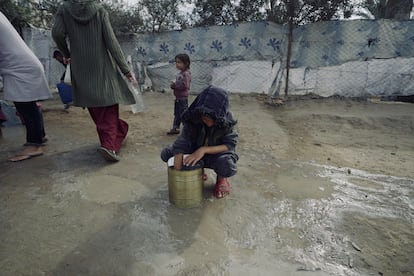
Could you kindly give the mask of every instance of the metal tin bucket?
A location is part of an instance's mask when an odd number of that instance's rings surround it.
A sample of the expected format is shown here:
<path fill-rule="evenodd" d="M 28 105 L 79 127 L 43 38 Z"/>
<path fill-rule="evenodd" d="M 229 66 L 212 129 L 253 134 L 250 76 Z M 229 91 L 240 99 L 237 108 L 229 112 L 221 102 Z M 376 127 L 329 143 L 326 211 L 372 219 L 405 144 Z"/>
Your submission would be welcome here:
<path fill-rule="evenodd" d="M 202 201 L 203 184 L 202 175 L 202 170 L 201 168 L 193 170 L 184 171 L 180 170 L 176 170 L 170 166 L 168 169 L 168 181 L 169 199 L 172 204 L 179 208 L 191 208 L 196 207 L 200 205 Z"/>

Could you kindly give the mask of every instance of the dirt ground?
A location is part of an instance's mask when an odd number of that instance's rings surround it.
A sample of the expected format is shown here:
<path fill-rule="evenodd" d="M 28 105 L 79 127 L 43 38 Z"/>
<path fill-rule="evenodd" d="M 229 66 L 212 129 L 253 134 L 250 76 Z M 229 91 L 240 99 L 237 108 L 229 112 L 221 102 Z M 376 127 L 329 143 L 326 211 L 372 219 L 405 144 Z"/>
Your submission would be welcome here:
<path fill-rule="evenodd" d="M 313 160 L 323 164 L 361 169 L 371 172 L 397 176 L 414 177 L 414 157 L 413 153 L 414 147 L 414 105 L 409 103 L 395 102 L 383 102 L 375 99 L 365 100 L 339 98 L 319 99 L 305 99 L 293 100 L 280 107 L 267 107 L 266 110 L 271 112 L 280 128 L 280 132 L 273 137 L 268 136 L 266 132 L 262 134 L 270 138 L 265 140 L 262 145 L 271 149 L 279 159 Z M 249 131 L 245 133 L 246 140 L 250 140 Z M 264 125 L 263 129 L 274 128 L 270 125 Z M 260 118 L 261 114 L 255 114 Z M 275 140 L 279 141 L 276 145 Z"/>
<path fill-rule="evenodd" d="M 0 270 L 2 275 L 414 275 L 414 104 L 337 98 L 320 99 L 303 97 L 291 99 L 282 104 L 275 104 L 262 95 L 231 95 L 231 109 L 238 121 L 239 143 L 237 150 L 240 157 L 238 174 L 230 180 L 232 187 L 232 195 L 222 200 L 213 199 L 212 192 L 214 173 L 209 170 L 209 179 L 205 184 L 204 198 L 201 206 L 193 209 L 177 209 L 168 202 L 166 165 L 158 158 L 162 147 L 172 142 L 174 138 L 165 134 L 172 124 L 173 97 L 169 94 L 148 92 L 143 95 L 146 108 L 142 113 L 132 114 L 127 107 L 122 107 L 121 115 L 130 125 L 129 135 L 121 152 L 121 161 L 115 164 L 106 163 L 96 152 L 98 142 L 94 126 L 86 110 L 73 107 L 65 111 L 57 96 L 43 103 L 46 131 L 49 138 L 44 155 L 17 164 L 5 161 L 25 143 L 23 127 L 4 127 L 0 145 Z"/>

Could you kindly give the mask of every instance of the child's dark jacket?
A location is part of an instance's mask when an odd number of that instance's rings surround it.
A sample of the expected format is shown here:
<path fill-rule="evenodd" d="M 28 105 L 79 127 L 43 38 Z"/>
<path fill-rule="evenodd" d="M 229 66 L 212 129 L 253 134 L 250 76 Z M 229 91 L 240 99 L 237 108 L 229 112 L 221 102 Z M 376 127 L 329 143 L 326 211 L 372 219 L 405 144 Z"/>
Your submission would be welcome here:
<path fill-rule="evenodd" d="M 234 152 L 238 139 L 238 134 L 234 128 L 237 122 L 233 118 L 232 114 L 229 109 L 229 104 L 228 95 L 226 91 L 220 88 L 212 86 L 209 86 L 198 95 L 190 106 L 182 115 L 182 121 L 184 126 L 182 131 L 172 146 L 174 154 L 181 153 L 188 153 L 190 154 L 205 144 L 208 135 L 207 144 L 209 146 L 226 145 L 231 152 Z M 215 120 L 215 124 L 209 131 L 206 125 L 205 126 L 201 120 L 201 115 L 206 115 Z"/>

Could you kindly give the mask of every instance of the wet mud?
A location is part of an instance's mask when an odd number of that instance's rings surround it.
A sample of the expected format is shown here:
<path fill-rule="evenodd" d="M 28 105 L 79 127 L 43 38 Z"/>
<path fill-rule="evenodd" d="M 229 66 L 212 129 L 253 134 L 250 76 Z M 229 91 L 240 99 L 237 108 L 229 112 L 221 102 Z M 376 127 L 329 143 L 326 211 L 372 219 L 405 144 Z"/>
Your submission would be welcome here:
<path fill-rule="evenodd" d="M 44 116 L 49 139 L 44 155 L 17 164 L 5 161 L 24 143 L 24 130 L 20 127 L 4 127 L 0 145 L 0 270 L 2 275 L 414 275 L 414 172 L 407 169 L 414 167 L 414 145 L 413 108 L 409 105 L 390 105 L 378 107 L 378 103 L 371 103 L 335 100 L 298 102 L 275 108 L 254 97 L 234 95 L 230 104 L 239 122 L 240 142 L 238 149 L 240 157 L 238 174 L 230 179 L 232 190 L 229 197 L 218 201 L 212 195 L 215 173 L 207 169 L 209 178 L 204 184 L 202 205 L 196 208 L 178 209 L 168 201 L 167 167 L 159 158 L 160 149 L 174 139 L 164 134 L 172 121 L 172 98 L 166 94 L 148 93 L 144 95 L 146 112 L 133 115 L 123 106 L 122 116 L 130 123 L 130 133 L 121 153 L 121 162 L 108 164 L 95 150 L 99 146 L 93 124 L 85 110 L 76 107 L 65 111 L 57 98 L 44 103 Z M 398 142 L 391 142 L 394 136 L 400 137 Z"/>

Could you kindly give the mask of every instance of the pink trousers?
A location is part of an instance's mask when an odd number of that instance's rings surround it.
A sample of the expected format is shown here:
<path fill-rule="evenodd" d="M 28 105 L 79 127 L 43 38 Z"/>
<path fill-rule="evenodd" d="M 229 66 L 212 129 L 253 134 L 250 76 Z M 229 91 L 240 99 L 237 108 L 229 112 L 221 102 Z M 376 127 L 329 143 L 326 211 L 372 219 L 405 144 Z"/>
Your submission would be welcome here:
<path fill-rule="evenodd" d="M 126 136 L 128 131 L 128 124 L 124 121 L 119 118 L 119 104 L 103 107 L 88 107 L 88 110 L 96 126 L 97 131 L 101 145 L 101 146 L 119 153 L 122 143 Z"/>

